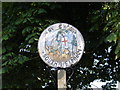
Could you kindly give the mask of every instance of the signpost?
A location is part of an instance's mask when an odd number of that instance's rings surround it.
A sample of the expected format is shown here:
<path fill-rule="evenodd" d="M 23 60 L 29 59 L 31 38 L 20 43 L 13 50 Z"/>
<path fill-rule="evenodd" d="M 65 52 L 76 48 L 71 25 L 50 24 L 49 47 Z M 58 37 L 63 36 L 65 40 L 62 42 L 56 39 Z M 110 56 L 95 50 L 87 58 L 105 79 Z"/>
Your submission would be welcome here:
<path fill-rule="evenodd" d="M 58 70 L 57 73 L 58 85 L 58 90 L 62 88 L 62 90 L 66 90 L 66 71 L 64 70 Z"/>
<path fill-rule="evenodd" d="M 78 29 L 74 27 L 71 25 L 64 23 L 56 23 L 58 24 L 54 24 L 45 29 L 42 33 L 39 39 L 38 44 L 38 50 L 41 57 L 44 62 L 48 65 L 52 67 L 59 68 L 66 68 L 71 67 L 71 66 L 76 64 L 81 59 L 84 49 L 84 40 L 81 34 Z M 66 86 L 66 71 L 64 70 L 58 70 L 57 74 L 58 78 L 58 88 L 64 88 L 65 90 Z"/>

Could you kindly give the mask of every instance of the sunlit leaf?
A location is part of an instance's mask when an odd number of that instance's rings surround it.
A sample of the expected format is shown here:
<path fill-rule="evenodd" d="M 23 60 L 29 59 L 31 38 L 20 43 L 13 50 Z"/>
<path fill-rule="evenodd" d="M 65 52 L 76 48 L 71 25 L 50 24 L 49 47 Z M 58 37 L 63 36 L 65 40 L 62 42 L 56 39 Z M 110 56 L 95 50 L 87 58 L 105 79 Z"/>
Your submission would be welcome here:
<path fill-rule="evenodd" d="M 118 54 L 120 51 L 120 40 L 117 45 L 115 50 L 115 54 Z"/>
<path fill-rule="evenodd" d="M 112 42 L 113 40 L 116 44 L 117 36 L 115 33 L 111 33 L 106 39 L 105 41 Z"/>

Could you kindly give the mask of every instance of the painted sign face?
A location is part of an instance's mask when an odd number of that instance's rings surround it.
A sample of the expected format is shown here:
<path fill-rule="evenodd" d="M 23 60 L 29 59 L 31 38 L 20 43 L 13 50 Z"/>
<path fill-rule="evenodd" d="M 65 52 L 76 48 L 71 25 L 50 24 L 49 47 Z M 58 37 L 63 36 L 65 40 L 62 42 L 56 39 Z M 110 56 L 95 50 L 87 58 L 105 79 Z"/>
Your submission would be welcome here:
<path fill-rule="evenodd" d="M 39 39 L 38 44 L 38 50 L 41 57 L 43 61 L 47 64 L 52 67 L 56 67 L 65 68 L 69 67 L 73 65 L 79 61 L 83 53 L 84 47 L 84 40 L 81 34 L 76 28 L 71 25 L 64 23 L 56 23 L 58 24 L 54 24 L 45 29 L 42 33 Z"/>

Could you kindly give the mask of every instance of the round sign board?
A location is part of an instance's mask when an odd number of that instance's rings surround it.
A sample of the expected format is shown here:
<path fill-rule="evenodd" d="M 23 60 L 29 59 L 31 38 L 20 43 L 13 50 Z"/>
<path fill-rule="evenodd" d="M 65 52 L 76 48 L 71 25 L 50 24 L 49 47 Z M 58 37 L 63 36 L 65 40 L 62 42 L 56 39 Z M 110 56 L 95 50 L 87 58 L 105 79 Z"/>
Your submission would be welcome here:
<path fill-rule="evenodd" d="M 64 23 L 56 23 L 58 24 L 54 24 L 45 29 L 42 33 L 39 39 L 38 44 L 38 50 L 41 57 L 43 61 L 47 64 L 52 67 L 56 67 L 65 68 L 69 67 L 77 63 L 80 59 L 83 53 L 84 47 L 84 40 L 81 34 L 76 28 L 71 25 Z"/>

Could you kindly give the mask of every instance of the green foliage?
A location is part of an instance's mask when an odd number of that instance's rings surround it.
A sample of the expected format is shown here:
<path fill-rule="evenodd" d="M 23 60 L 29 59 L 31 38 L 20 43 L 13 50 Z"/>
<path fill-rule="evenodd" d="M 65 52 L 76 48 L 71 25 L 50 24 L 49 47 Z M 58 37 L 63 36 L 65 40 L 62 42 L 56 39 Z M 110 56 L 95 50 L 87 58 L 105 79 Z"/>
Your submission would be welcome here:
<path fill-rule="evenodd" d="M 38 12 L 38 14 L 46 13 L 48 12 L 44 9 L 39 9 Z"/>
<path fill-rule="evenodd" d="M 114 41 L 114 43 L 116 43 L 117 37 L 118 36 L 114 33 L 112 33 L 106 37 L 105 42 L 108 42 L 106 41 L 110 42 Z"/>
<path fill-rule="evenodd" d="M 40 35 L 41 31 L 42 31 L 48 26 L 51 24 L 58 22 L 58 21 L 51 18 L 52 19 L 46 18 L 42 18 L 46 16 L 48 12 L 46 11 L 49 9 L 48 6 L 52 6 L 52 3 L 51 5 L 48 3 L 10 3 L 12 4 L 7 3 L 3 3 L 3 32 L 2 36 L 3 48 L 2 52 L 3 54 L 3 68 L 6 68 L 6 69 L 3 69 L 4 74 L 6 70 L 8 72 L 10 71 L 5 67 L 11 67 L 11 69 L 15 66 L 21 64 L 22 64 L 27 61 L 31 59 L 32 57 L 32 53 L 35 54 L 37 53 L 37 45 L 38 39 Z M 27 53 L 29 54 L 24 54 Z M 17 8 L 14 8 L 15 7 Z"/>
<path fill-rule="evenodd" d="M 2 28 L 3 26 L 2 35 L 2 71 L 0 68 L 0 71 L 3 75 L 3 88 L 25 88 L 29 89 L 34 88 L 52 88 L 57 86 L 48 69 L 44 63 L 40 58 L 37 49 L 37 45 L 39 37 L 42 31 L 47 27 L 55 23 L 62 22 L 68 23 L 78 28 L 82 34 L 85 40 L 85 52 L 82 58 L 79 63 L 75 66 L 72 67 L 75 68 L 75 72 L 68 83 L 68 89 L 70 85 L 73 90 L 77 90 L 75 89 L 78 88 L 88 87 L 89 84 L 96 79 L 100 79 L 102 81 L 111 80 L 116 81 L 120 81 L 119 71 L 120 57 L 120 16 L 119 18 L 120 3 L 83 3 L 48 3 L 44 2 L 40 3 L 34 2 L 29 3 L 2 3 Z M 110 86 L 110 85 L 103 86 L 108 89 Z M 54 77 L 56 77 L 56 72 L 53 73 Z M 67 73 L 70 74 L 70 72 L 68 69 Z"/>
<path fill-rule="evenodd" d="M 120 54 L 119 56 L 120 51 L 119 47 L 120 35 L 119 37 L 120 31 L 120 22 L 119 15 L 120 17 L 119 13 L 120 7 L 120 3 L 116 3 L 112 2 L 114 3 L 105 3 L 103 4 L 101 9 L 96 11 L 96 12 L 93 13 L 94 17 L 92 19 L 92 23 L 96 23 L 95 24 L 91 29 L 91 31 L 94 30 L 101 30 L 106 33 L 104 35 L 106 36 L 104 40 L 107 44 L 108 42 L 110 43 L 114 42 L 114 48 L 116 48 L 116 50 L 114 50 L 114 52 L 116 55 L 114 59 L 115 59 L 115 60 L 119 58 Z"/>

